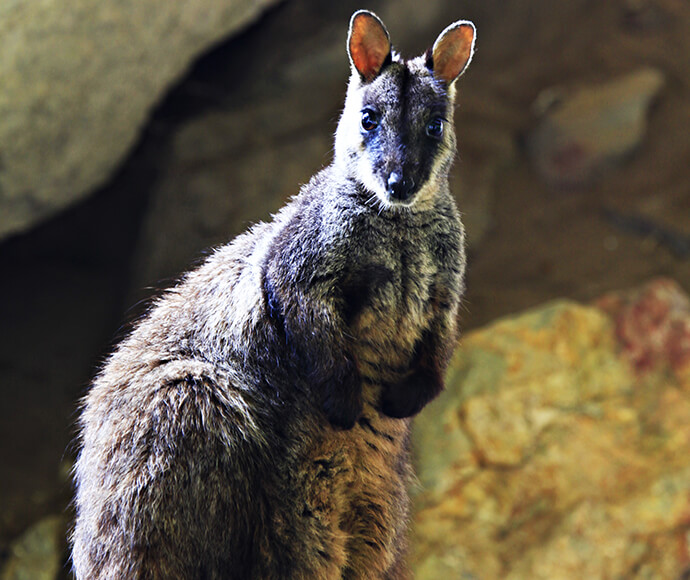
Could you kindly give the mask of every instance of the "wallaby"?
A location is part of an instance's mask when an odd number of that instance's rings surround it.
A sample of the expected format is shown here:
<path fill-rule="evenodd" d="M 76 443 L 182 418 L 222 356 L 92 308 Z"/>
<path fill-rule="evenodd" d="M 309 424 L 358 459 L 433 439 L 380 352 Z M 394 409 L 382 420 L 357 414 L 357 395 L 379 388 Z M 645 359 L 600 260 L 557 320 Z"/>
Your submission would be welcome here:
<path fill-rule="evenodd" d="M 443 376 L 457 339 L 457 311 L 464 288 L 464 231 L 447 180 L 456 149 L 453 124 L 454 84 L 472 58 L 475 36 L 474 24 L 459 20 L 445 29 L 427 53 L 408 62 L 392 51 L 387 29 L 373 12 L 357 11 L 351 19 L 347 44 L 352 70 L 344 108 L 336 133 L 334 158 L 268 223 L 260 223 L 219 250 L 162 296 L 108 360 L 85 399 L 80 424 L 80 452 L 76 465 L 76 521 L 72 539 L 74 568 L 79 579 L 277 579 L 408 578 L 410 573 L 405 560 L 408 505 L 410 419 L 443 389 Z"/>

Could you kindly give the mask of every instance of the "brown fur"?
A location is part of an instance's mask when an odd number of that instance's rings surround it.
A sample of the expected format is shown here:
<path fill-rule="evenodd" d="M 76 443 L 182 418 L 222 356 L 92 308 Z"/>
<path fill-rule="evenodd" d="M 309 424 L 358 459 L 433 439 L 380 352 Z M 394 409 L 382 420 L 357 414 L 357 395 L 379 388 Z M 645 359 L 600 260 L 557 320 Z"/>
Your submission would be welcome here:
<path fill-rule="evenodd" d="M 410 203 L 372 202 L 373 191 L 360 182 L 364 155 L 374 164 L 401 136 L 428 123 L 428 102 L 452 115 L 453 79 L 436 79 L 423 56 L 407 63 L 380 50 L 388 32 L 368 30 L 382 24 L 371 13 L 356 13 L 351 26 L 351 39 L 361 25 L 368 28 L 358 46 L 367 64 L 367 76 L 359 75 L 355 58 L 348 99 L 339 130 L 334 163 L 318 174 L 270 223 L 258 225 L 218 251 L 157 302 L 149 314 L 111 356 L 86 399 L 81 420 L 81 450 L 77 465 L 77 517 L 73 539 L 73 560 L 77 578 L 192 578 L 265 579 L 408 578 L 405 562 L 409 480 L 409 419 L 442 389 L 442 378 L 457 337 L 456 314 L 463 288 L 463 230 L 446 181 L 455 146 L 451 120 L 441 140 L 421 135 L 404 143 L 416 158 L 417 184 L 403 182 Z M 388 109 L 389 118 L 416 124 L 373 137 L 349 137 L 345 126 L 360 122 L 357 100 Z M 366 50 L 370 35 L 378 44 L 373 62 Z M 408 171 L 403 158 L 395 171 Z"/>

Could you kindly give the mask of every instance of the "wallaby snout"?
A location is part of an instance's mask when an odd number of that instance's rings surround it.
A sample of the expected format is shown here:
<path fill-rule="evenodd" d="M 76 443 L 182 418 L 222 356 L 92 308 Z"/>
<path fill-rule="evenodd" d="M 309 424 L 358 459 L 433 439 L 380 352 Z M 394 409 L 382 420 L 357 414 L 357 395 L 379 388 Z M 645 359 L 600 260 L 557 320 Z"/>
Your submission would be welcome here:
<path fill-rule="evenodd" d="M 402 170 L 394 170 L 390 172 L 387 181 L 387 192 L 391 199 L 398 202 L 404 202 L 409 200 L 414 192 L 415 182 L 413 178 L 405 176 Z"/>

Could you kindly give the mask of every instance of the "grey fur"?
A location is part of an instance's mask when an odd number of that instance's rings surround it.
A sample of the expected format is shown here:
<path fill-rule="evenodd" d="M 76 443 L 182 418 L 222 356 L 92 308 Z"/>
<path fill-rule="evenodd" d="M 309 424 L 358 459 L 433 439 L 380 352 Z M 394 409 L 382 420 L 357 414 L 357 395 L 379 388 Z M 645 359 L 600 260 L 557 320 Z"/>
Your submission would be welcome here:
<path fill-rule="evenodd" d="M 452 121 L 453 83 L 436 78 L 429 68 L 429 54 L 407 62 L 391 53 L 385 61 L 375 63 L 375 78 L 364 79 L 354 67 L 337 135 L 334 162 L 319 173 L 268 223 L 261 223 L 219 250 L 160 299 L 108 360 L 85 400 L 81 420 L 81 449 L 76 468 L 76 520 L 73 538 L 73 564 L 78 578 L 229 578 L 406 578 L 409 574 L 405 561 L 410 469 L 408 453 L 409 419 L 441 390 L 443 374 L 457 339 L 456 314 L 463 290 L 464 232 L 446 180 L 456 148 Z M 363 107 L 375 107 L 381 116 L 375 135 L 360 128 Z M 361 24 L 383 26 L 373 14 L 360 12 L 353 16 L 350 39 Z M 402 196 L 390 186 L 393 170 L 414 181 Z M 431 118 L 444 116 L 441 138 L 426 135 Z"/>

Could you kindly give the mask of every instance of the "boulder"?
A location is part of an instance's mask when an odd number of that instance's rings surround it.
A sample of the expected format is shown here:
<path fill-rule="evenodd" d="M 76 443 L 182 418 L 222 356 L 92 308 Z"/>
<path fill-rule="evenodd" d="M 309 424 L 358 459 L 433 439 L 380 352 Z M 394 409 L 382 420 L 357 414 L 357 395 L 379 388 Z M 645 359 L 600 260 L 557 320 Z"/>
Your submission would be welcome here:
<path fill-rule="evenodd" d="M 571 91 L 558 87 L 547 88 L 540 94 L 534 107 L 541 117 L 528 137 L 529 151 L 536 170 L 548 184 L 558 187 L 578 187 L 590 184 L 605 169 L 621 161 L 641 143 L 646 130 L 648 109 L 665 82 L 664 74 L 659 70 L 652 68 L 643 68 L 605 83 L 594 85 L 583 85 Z"/>
<path fill-rule="evenodd" d="M 0 572 L 0 580 L 55 580 L 58 576 L 64 556 L 66 524 L 62 516 L 49 516 L 31 526 L 25 533 L 14 541 L 10 547 L 9 555 Z"/>
<path fill-rule="evenodd" d="M 447 376 L 447 390 L 415 420 L 414 447 L 420 487 L 415 499 L 413 558 L 417 578 L 511 579 L 676 579 L 690 567 L 690 366 L 690 310 L 687 297 L 673 282 L 659 281 L 635 292 L 604 297 L 601 308 L 562 300 L 495 323 L 465 336 Z"/>
<path fill-rule="evenodd" d="M 159 0 L 105 0 L 97 3 L 81 0 L 65 3 L 58 0 L 19 0 L 0 6 L 0 238 L 26 229 L 87 194 L 106 180 L 134 144 L 152 108 L 201 52 L 246 25 L 275 0 L 246 0 L 178 2 Z"/>

